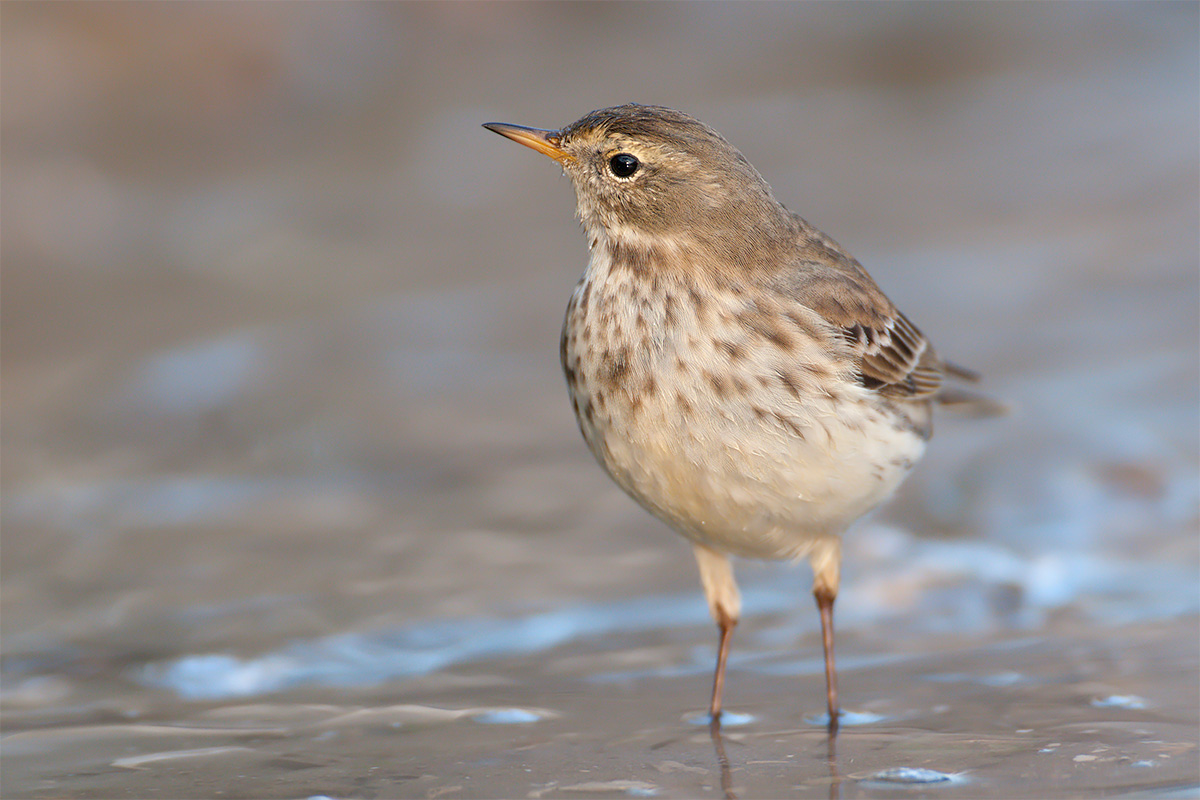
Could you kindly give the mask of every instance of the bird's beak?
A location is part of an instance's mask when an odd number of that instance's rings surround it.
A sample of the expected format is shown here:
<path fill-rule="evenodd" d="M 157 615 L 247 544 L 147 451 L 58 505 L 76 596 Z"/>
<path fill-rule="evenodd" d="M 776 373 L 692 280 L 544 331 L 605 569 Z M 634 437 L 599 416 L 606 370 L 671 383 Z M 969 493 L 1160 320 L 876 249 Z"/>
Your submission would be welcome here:
<path fill-rule="evenodd" d="M 503 123 L 485 123 L 483 127 L 512 140 L 536 150 L 563 164 L 574 159 L 570 154 L 558 146 L 558 131 L 538 129 Z"/>

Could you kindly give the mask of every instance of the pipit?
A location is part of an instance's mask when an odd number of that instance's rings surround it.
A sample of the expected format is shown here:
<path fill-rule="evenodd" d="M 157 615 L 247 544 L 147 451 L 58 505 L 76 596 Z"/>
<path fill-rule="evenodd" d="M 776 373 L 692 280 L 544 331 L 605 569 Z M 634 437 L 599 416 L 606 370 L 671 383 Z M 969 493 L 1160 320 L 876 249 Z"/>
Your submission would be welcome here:
<path fill-rule="evenodd" d="M 889 497 L 922 454 L 931 432 L 931 404 L 940 398 L 944 376 L 974 377 L 940 359 L 921 332 L 888 300 L 862 266 L 831 239 L 780 204 L 757 170 L 724 137 L 691 116 L 667 108 L 632 104 L 595 111 L 558 131 L 495 123 L 483 126 L 559 161 L 575 188 L 579 218 L 590 242 L 590 260 L 568 304 L 561 340 L 562 365 L 583 437 L 602 466 L 625 492 L 692 542 L 708 604 L 721 633 L 709 713 L 719 724 L 727 655 L 741 603 L 729 557 L 810 560 L 823 637 L 829 729 L 835 732 L 839 714 L 834 655 L 833 607 L 839 585 L 842 534 L 850 524 Z"/>

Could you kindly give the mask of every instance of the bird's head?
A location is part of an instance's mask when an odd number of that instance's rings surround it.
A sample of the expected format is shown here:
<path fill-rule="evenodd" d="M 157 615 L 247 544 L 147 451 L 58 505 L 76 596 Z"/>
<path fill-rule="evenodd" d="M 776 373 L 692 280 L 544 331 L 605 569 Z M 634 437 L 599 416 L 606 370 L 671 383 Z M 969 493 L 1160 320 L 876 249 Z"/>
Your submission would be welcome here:
<path fill-rule="evenodd" d="M 742 241 L 761 228 L 779 224 L 787 217 L 763 179 L 743 155 L 717 132 L 687 114 L 663 107 L 631 104 L 594 111 L 560 130 L 545 130 L 500 123 L 488 123 L 484 127 L 534 149 L 559 162 L 575 187 L 579 217 L 589 234 L 619 241 L 669 237 L 704 241 L 739 231 Z"/>

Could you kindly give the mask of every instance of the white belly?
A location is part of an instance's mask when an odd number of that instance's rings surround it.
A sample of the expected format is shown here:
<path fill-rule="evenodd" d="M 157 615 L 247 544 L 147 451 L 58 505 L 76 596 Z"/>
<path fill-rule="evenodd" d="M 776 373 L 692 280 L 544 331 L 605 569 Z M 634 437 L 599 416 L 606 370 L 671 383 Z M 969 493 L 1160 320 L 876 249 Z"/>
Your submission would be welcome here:
<path fill-rule="evenodd" d="M 899 429 L 882 415 L 849 426 L 833 413 L 803 428 L 803 439 L 783 424 L 733 410 L 718 429 L 698 432 L 696 420 L 665 413 L 662 407 L 645 409 L 638 422 L 609 418 L 590 433 L 607 455 L 601 460 L 617 482 L 638 501 L 690 539 L 740 556 L 763 558 L 795 558 L 805 555 L 814 539 L 841 533 L 846 527 L 889 497 L 924 451 L 924 440 L 916 434 Z"/>

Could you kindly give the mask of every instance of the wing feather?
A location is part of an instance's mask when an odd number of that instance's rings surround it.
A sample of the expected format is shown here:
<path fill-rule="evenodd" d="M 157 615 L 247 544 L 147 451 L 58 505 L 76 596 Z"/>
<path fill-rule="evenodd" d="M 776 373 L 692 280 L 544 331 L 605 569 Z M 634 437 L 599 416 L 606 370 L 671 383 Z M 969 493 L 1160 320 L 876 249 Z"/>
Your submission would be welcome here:
<path fill-rule="evenodd" d="M 850 357 L 856 368 L 863 386 L 894 399 L 916 401 L 931 399 L 937 395 L 947 373 L 956 376 L 967 372 L 945 364 L 919 329 L 892 304 L 858 262 L 846 254 L 837 244 L 798 219 L 801 225 L 802 257 L 779 282 L 778 287 L 795 301 L 809 307 L 840 332 L 850 349 Z"/>

